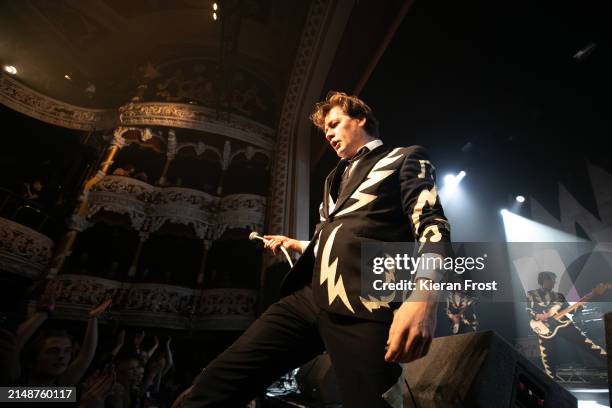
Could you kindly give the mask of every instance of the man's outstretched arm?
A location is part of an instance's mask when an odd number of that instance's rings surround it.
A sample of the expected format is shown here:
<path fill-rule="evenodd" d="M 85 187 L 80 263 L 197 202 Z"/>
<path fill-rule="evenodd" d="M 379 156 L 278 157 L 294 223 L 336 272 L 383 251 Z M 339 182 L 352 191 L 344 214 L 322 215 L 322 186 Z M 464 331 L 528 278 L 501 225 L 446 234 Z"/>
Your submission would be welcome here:
<path fill-rule="evenodd" d="M 403 211 L 406 215 L 415 240 L 420 243 L 425 243 L 424 248 L 420 252 L 422 256 L 433 257 L 443 257 L 444 253 L 436 243 L 450 242 L 450 228 L 439 199 L 435 179 L 435 169 L 429 160 L 424 148 L 417 146 L 404 158 L 399 174 Z M 438 292 L 433 290 L 421 290 L 418 284 L 417 288 L 395 313 L 389 332 L 385 360 L 389 362 L 406 363 L 424 356 L 429 349 L 435 331 L 438 305 Z M 424 279 L 440 281 L 445 278 L 440 271 L 421 269 L 416 272 L 416 280 Z M 428 247 L 426 243 L 434 243 L 434 246 Z"/>

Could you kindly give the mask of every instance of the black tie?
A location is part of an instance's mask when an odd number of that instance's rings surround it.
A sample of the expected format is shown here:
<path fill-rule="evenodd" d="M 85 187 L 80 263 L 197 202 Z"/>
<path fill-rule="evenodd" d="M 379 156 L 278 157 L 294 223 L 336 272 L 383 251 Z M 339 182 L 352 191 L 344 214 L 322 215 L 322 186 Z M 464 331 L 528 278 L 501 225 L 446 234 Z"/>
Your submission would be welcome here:
<path fill-rule="evenodd" d="M 348 183 L 349 177 L 350 179 L 351 170 L 353 163 L 360 159 L 370 151 L 365 145 L 357 153 L 357 154 L 350 159 L 347 160 L 347 165 L 343 172 L 339 188 L 338 195 L 339 196 Z"/>
<path fill-rule="evenodd" d="M 341 180 L 343 177 L 345 170 L 349 163 L 347 159 L 341 159 L 337 164 L 333 179 L 332 178 L 331 188 L 330 192 L 333 199 L 336 200 L 339 194 L 340 184 L 341 186 Z"/>

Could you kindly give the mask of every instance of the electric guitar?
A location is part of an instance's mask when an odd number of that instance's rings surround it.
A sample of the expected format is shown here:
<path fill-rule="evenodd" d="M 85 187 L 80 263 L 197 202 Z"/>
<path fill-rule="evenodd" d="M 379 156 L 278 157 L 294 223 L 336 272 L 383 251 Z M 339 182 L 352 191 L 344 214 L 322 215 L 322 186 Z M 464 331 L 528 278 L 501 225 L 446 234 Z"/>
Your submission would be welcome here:
<path fill-rule="evenodd" d="M 466 325 L 470 325 L 470 323 L 464 316 L 465 311 L 471 306 L 474 301 L 470 300 L 467 304 L 460 309 L 455 315 L 459 316 L 459 322 L 455 323 L 453 321 L 452 328 L 452 334 L 457 334 L 459 331 L 461 323 L 462 322 Z"/>
<path fill-rule="evenodd" d="M 547 312 L 550 317 L 545 321 L 533 319 L 529 323 L 532 330 L 540 337 L 546 339 L 550 339 L 554 337 L 560 328 L 566 327 L 573 322 L 567 316 L 565 316 L 589 301 L 592 297 L 601 295 L 608 289 L 612 288 L 612 284 L 607 284 L 601 283 L 589 293 L 570 306 L 560 311 L 561 305 L 552 306 Z"/>

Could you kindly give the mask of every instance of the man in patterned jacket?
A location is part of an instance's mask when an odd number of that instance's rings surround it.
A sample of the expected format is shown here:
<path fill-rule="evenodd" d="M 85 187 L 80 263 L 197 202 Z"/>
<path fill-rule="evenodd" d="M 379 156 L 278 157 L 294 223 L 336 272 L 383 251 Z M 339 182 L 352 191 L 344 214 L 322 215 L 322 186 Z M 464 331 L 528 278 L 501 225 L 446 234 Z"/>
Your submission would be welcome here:
<path fill-rule="evenodd" d="M 559 328 L 558 333 L 549 339 L 538 336 L 539 347 L 542 364 L 548 376 L 555 378 L 557 370 L 562 353 L 559 347 L 559 338 L 564 338 L 573 346 L 577 346 L 583 349 L 605 365 L 607 353 L 604 349 L 594 343 L 586 334 L 571 322 L 565 327 Z M 554 306 L 558 306 L 558 310 L 563 310 L 570 306 L 563 294 L 553 290 L 556 280 L 556 274 L 549 271 L 545 271 L 538 274 L 538 282 L 540 288 L 528 292 L 527 297 L 527 310 L 531 318 L 538 321 L 547 322 L 554 313 L 550 310 Z"/>
<path fill-rule="evenodd" d="M 320 220 L 310 242 L 302 242 L 280 235 L 265 236 L 267 247 L 276 253 L 281 246 L 303 254 L 283 282 L 282 291 L 285 296 L 260 316 L 239 339 L 207 367 L 196 380 L 186 407 L 230 407 L 244 405 L 252 396 L 292 368 L 299 366 L 327 349 L 332 362 L 345 407 L 389 407 L 381 395 L 397 382 L 401 369 L 398 363 L 412 361 L 427 353 L 435 329 L 438 295 L 435 291 L 414 291 L 408 301 L 394 305 L 361 297 L 361 243 L 366 242 L 448 242 L 451 234 L 437 194 L 434 168 L 421 146 L 393 148 L 385 146 L 378 135 L 378 123 L 370 108 L 360 98 L 333 91 L 324 101 L 317 104 L 311 118 L 341 160 L 325 181 L 323 202 L 320 208 Z M 441 272 L 434 270 L 418 270 L 415 279 L 442 280 Z M 421 254 L 430 257 L 443 256 L 434 252 Z"/>
<path fill-rule="evenodd" d="M 476 299 L 473 297 L 462 291 L 449 291 L 446 300 L 446 314 L 451 322 L 451 328 L 452 334 L 460 334 L 478 331 L 479 323 L 475 311 Z"/>

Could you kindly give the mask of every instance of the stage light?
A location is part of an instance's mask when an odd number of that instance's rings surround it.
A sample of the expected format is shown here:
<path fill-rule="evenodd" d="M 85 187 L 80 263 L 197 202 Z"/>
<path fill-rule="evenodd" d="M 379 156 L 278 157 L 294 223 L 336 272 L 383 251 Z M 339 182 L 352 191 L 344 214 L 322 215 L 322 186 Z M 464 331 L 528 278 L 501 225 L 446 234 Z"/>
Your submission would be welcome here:
<path fill-rule="evenodd" d="M 216 22 L 217 19 L 217 15 L 216 12 L 213 12 L 213 18 Z"/>
<path fill-rule="evenodd" d="M 70 75 L 69 74 L 65 74 L 64 77 L 65 79 L 70 80 L 72 79 Z"/>
<path fill-rule="evenodd" d="M 16 75 L 17 74 L 17 70 L 15 66 L 10 65 L 6 65 L 5 67 L 4 65 L 4 70 L 8 73 L 12 75 Z"/>
<path fill-rule="evenodd" d="M 456 175 L 452 174 L 448 174 L 444 177 L 444 181 L 445 185 L 451 186 L 451 185 L 455 186 L 459 184 L 464 177 L 466 176 L 466 172 L 465 171 L 461 171 Z"/>
<path fill-rule="evenodd" d="M 516 214 L 504 208 L 500 210 L 503 221 L 504 230 L 507 242 L 586 242 L 585 240 L 571 234 L 534 221 Z"/>
<path fill-rule="evenodd" d="M 213 3 L 213 10 L 216 11 L 218 10 L 218 5 L 215 1 L 215 3 Z"/>
<path fill-rule="evenodd" d="M 452 174 L 448 174 L 444 177 L 444 181 L 445 185 L 450 186 L 457 186 L 466 175 L 466 171 L 461 171 L 456 175 Z"/>
<path fill-rule="evenodd" d="M 466 175 L 466 171 L 460 171 L 457 175 L 451 174 L 447 174 L 444 178 L 444 184 L 441 190 L 448 198 L 456 192 L 461 181 Z"/>
<path fill-rule="evenodd" d="M 578 408 L 605 408 L 609 406 L 607 405 L 603 405 L 594 400 L 578 400 Z"/>
<path fill-rule="evenodd" d="M 525 201 L 525 197 L 521 195 L 517 195 L 515 199 L 518 203 L 524 203 Z"/>
<path fill-rule="evenodd" d="M 574 54 L 573 57 L 576 60 L 581 60 L 585 58 L 590 54 L 594 51 L 593 50 L 598 46 L 595 42 L 591 42 L 588 44 L 583 48 Z"/>

